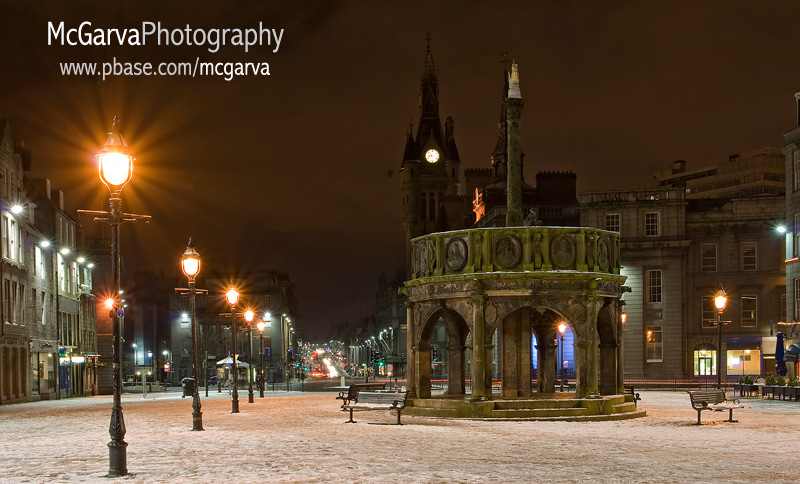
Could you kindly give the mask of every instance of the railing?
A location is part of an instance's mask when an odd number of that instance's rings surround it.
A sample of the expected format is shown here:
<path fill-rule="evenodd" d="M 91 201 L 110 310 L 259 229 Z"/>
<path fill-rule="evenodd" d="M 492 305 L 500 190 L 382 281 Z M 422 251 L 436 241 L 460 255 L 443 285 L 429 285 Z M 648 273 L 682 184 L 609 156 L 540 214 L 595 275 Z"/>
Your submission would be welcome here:
<path fill-rule="evenodd" d="M 619 233 L 592 228 L 575 227 L 532 226 L 534 227 L 484 228 L 429 234 L 411 240 L 412 272 L 411 280 L 441 276 L 493 272 L 588 272 L 612 274 L 619 274 L 620 269 L 619 256 Z"/>

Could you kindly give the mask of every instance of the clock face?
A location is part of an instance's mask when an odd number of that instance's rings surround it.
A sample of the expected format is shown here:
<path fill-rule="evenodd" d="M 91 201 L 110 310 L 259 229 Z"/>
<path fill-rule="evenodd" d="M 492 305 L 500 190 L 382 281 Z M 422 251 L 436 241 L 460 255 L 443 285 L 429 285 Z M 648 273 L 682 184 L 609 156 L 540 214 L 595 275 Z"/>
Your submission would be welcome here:
<path fill-rule="evenodd" d="M 433 163 L 437 162 L 439 159 L 439 153 L 437 150 L 433 149 L 429 149 L 425 154 L 425 158 L 428 162 Z"/>

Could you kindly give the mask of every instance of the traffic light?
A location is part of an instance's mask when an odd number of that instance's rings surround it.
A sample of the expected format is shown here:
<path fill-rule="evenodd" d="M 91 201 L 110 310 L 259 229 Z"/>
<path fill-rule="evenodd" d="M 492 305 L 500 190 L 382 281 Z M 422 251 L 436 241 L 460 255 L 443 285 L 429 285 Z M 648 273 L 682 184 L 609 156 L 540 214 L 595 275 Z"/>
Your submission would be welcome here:
<path fill-rule="evenodd" d="M 433 346 L 432 349 L 432 357 L 433 361 L 438 361 L 438 356 L 439 358 L 438 352 L 438 348 L 437 346 Z"/>

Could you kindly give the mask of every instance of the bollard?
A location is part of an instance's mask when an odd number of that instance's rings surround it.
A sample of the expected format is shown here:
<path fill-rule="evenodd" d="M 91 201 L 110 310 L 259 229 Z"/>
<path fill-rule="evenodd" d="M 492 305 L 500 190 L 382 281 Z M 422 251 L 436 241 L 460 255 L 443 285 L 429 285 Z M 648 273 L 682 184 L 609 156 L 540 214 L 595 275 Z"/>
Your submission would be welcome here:
<path fill-rule="evenodd" d="M 340 382 L 340 386 L 345 387 L 346 385 L 346 383 L 345 376 L 341 376 Z"/>
<path fill-rule="evenodd" d="M 144 372 L 142 372 L 142 388 L 143 386 L 142 398 L 145 399 L 147 395 L 146 384 L 146 376 Z"/>

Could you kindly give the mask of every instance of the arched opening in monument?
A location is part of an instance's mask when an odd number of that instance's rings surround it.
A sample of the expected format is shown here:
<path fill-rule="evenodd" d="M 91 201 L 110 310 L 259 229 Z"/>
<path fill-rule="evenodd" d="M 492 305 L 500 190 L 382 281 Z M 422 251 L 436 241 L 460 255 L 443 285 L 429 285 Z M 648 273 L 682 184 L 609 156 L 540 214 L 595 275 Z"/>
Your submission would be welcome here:
<path fill-rule="evenodd" d="M 457 312 L 443 309 L 433 314 L 425 323 L 421 332 L 418 350 L 419 371 L 418 390 L 420 398 L 430 398 L 433 385 L 442 388 L 447 395 L 464 395 L 466 387 L 466 341 L 469 334 L 469 329 L 463 318 Z"/>
<path fill-rule="evenodd" d="M 566 379 L 568 372 L 573 373 L 574 355 L 573 332 L 568 322 L 562 345 L 558 325 L 567 320 L 554 311 L 547 309 L 536 310 L 529 307 L 523 307 L 513 311 L 494 327 L 486 329 L 492 330 L 492 362 L 493 372 L 500 381 L 500 395 L 505 398 L 524 397 L 531 396 L 534 391 L 541 393 L 555 393 L 555 378 L 563 374 Z M 532 388 L 535 380 L 536 388 Z"/>
<path fill-rule="evenodd" d="M 597 317 L 597 327 L 599 342 L 598 392 L 603 395 L 614 395 L 622 392 L 623 385 L 621 372 L 618 363 L 621 359 L 619 352 L 617 314 L 614 300 L 610 298 L 605 298 L 604 305 L 600 310 Z"/>

